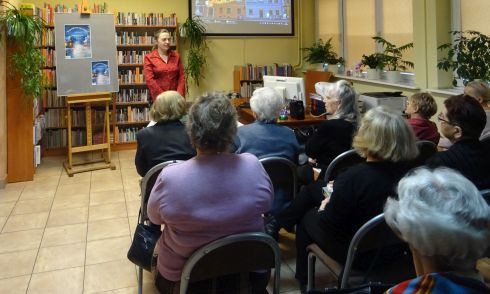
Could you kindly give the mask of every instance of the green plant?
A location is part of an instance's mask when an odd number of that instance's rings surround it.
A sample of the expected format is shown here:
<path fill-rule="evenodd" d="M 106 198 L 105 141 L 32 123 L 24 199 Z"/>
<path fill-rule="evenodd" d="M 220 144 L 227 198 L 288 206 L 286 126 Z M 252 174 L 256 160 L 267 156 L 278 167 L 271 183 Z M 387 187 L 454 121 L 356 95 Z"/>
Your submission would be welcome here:
<path fill-rule="evenodd" d="M 181 26 L 181 34 L 189 43 L 189 50 L 187 54 L 186 67 L 185 65 L 186 84 L 191 80 L 199 87 L 200 80 L 204 78 L 203 71 L 207 63 L 206 58 L 207 45 L 205 35 L 206 30 L 202 20 L 198 17 L 195 16 L 187 19 Z"/>
<path fill-rule="evenodd" d="M 486 81 L 490 81 L 490 37 L 476 31 L 451 31 L 450 33 L 455 36 L 455 43 L 447 43 L 438 47 L 439 50 L 447 50 L 447 56 L 438 61 L 437 68 L 447 71 L 451 70 L 456 72 L 457 76 L 463 80 L 464 85 L 473 80 L 477 79 L 481 79 Z M 453 77 L 453 86 L 457 85 L 456 77 Z"/>
<path fill-rule="evenodd" d="M 12 56 L 12 63 L 15 71 L 19 72 L 21 76 L 20 84 L 24 94 L 27 97 L 40 97 L 43 86 L 41 70 L 44 64 L 44 59 L 40 50 L 37 46 L 39 39 L 42 34 L 44 27 L 43 21 L 40 18 L 27 15 L 24 14 L 13 5 L 7 1 L 0 1 L 0 5 L 3 9 L 0 13 L 0 38 L 3 32 L 6 32 L 7 40 L 13 42 L 17 46 L 17 50 Z"/>
<path fill-rule="evenodd" d="M 393 44 L 381 37 L 377 36 L 372 38 L 376 41 L 375 42 L 382 45 L 384 50 L 382 54 L 386 68 L 390 71 L 397 71 L 398 69 L 403 70 L 407 70 L 407 67 L 411 68 L 415 67 L 414 66 L 413 62 L 407 61 L 402 59 L 403 55 L 403 52 L 413 47 L 413 43 L 408 43 L 399 47 Z"/>
<path fill-rule="evenodd" d="M 311 47 L 302 48 L 302 50 L 306 52 L 303 59 L 311 64 L 317 63 L 340 64 L 344 64 L 344 59 L 341 57 L 337 57 L 337 54 L 333 51 L 331 42 L 331 38 L 324 43 L 322 39 L 318 39 L 318 41 L 315 41 Z"/>
<path fill-rule="evenodd" d="M 382 70 L 385 66 L 385 62 L 384 55 L 381 53 L 372 53 L 374 54 L 366 55 L 362 55 L 362 59 L 361 61 L 362 65 L 368 66 L 369 68 L 374 69 L 378 69 Z"/>

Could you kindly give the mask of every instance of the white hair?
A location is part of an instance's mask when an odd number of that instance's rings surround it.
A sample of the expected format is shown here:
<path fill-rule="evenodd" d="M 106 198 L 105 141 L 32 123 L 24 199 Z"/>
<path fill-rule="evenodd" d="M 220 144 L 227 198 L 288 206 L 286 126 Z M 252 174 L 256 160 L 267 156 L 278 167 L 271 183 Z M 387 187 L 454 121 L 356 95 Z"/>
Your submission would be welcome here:
<path fill-rule="evenodd" d="M 281 110 L 284 106 L 284 101 L 277 91 L 272 88 L 268 87 L 264 87 L 255 90 L 250 100 L 250 106 L 252 110 L 255 114 L 258 121 L 271 121 L 277 119 Z"/>
<path fill-rule="evenodd" d="M 357 99 L 357 94 L 354 88 L 348 81 L 344 80 L 340 80 L 334 83 L 323 82 L 319 82 L 315 84 L 315 90 L 324 100 L 328 99 L 332 99 L 340 101 L 340 105 L 338 110 L 333 114 L 332 118 L 344 119 L 351 122 L 357 122 L 359 116 L 358 112 Z"/>
<path fill-rule="evenodd" d="M 415 249 L 420 255 L 433 258 L 443 270 L 467 270 L 474 269 L 476 260 L 483 256 L 490 243 L 490 208 L 474 185 L 467 179 L 457 172 L 448 168 L 440 168 L 433 170 L 425 168 L 419 168 L 402 178 L 398 185 L 398 200 L 392 198 L 388 199 L 384 209 L 387 224 Z"/>

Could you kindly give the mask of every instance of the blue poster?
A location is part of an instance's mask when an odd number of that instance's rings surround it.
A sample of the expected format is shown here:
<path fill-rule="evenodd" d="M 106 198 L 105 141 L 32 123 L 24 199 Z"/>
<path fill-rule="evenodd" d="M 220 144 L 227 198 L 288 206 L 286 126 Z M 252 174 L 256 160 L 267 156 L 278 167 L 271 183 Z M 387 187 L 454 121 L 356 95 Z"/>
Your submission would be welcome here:
<path fill-rule="evenodd" d="M 92 57 L 91 42 L 91 36 L 90 25 L 65 25 L 64 29 L 65 41 L 65 59 L 83 59 Z"/>
<path fill-rule="evenodd" d="M 91 65 L 92 79 L 92 85 L 109 85 L 110 83 L 110 77 L 108 61 L 106 60 L 104 61 L 92 61 Z"/>

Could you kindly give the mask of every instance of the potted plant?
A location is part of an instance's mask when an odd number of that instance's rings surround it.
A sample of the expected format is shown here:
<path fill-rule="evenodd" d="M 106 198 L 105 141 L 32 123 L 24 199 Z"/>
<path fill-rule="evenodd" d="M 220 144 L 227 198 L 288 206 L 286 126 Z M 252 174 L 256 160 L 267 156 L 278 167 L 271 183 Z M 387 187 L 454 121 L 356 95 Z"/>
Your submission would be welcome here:
<path fill-rule="evenodd" d="M 185 70 L 186 80 L 187 85 L 191 80 L 198 86 L 202 78 L 204 78 L 203 71 L 206 65 L 206 55 L 207 45 L 205 35 L 206 30 L 202 21 L 199 17 L 195 16 L 187 19 L 181 26 L 180 31 L 181 37 L 188 41 L 189 45 L 189 50 L 187 54 Z"/>
<path fill-rule="evenodd" d="M 413 62 L 408 61 L 402 59 L 403 55 L 403 52 L 414 47 L 412 42 L 398 47 L 390 42 L 381 37 L 377 36 L 373 38 L 376 43 L 383 45 L 383 57 L 387 71 L 386 76 L 388 81 L 394 83 L 398 83 L 400 79 L 400 72 L 397 70 L 406 70 L 408 67 L 413 68 L 414 66 Z"/>
<path fill-rule="evenodd" d="M 304 60 L 313 65 L 317 65 L 314 67 L 318 70 L 323 70 L 327 69 L 335 74 L 338 70 L 338 64 L 344 64 L 344 59 L 341 57 L 337 57 L 337 54 L 333 51 L 331 42 L 331 38 L 325 42 L 321 39 L 318 39 L 318 41 L 315 41 L 311 47 L 303 48 L 301 49 L 306 52 L 304 56 Z"/>
<path fill-rule="evenodd" d="M 366 55 L 362 55 L 361 65 L 368 66 L 367 71 L 367 79 L 375 80 L 376 79 L 380 80 L 380 74 L 385 65 L 384 56 L 382 53 L 372 53 L 374 54 Z"/>
<path fill-rule="evenodd" d="M 457 77 L 455 75 L 452 82 L 455 87 L 458 83 L 456 78 L 461 78 L 464 85 L 473 80 L 478 79 L 486 81 L 490 81 L 490 37 L 479 32 L 475 31 L 451 31 L 450 33 L 455 36 L 455 43 L 447 43 L 438 47 L 439 50 L 447 50 L 447 56 L 438 61 L 437 68 L 447 71 L 451 70 L 456 72 Z"/>
<path fill-rule="evenodd" d="M 20 84 L 25 97 L 33 98 L 40 97 L 43 87 L 41 70 L 44 65 L 44 59 L 40 50 L 37 46 L 40 37 L 44 29 L 43 21 L 39 18 L 34 16 L 24 14 L 12 4 L 7 1 L 0 1 L 0 5 L 3 9 L 0 13 L 0 39 L 5 34 L 8 42 L 15 48 L 15 53 L 12 54 L 11 62 L 14 70 L 20 74 Z"/>

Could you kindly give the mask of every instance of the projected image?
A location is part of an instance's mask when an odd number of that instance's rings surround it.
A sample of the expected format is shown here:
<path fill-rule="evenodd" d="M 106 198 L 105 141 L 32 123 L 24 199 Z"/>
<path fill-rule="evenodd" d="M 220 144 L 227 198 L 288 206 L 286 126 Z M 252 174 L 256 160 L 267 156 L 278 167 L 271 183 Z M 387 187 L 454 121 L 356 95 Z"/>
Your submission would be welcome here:
<path fill-rule="evenodd" d="M 276 35 L 289 35 L 293 34 L 293 0 L 231 0 L 227 1 L 217 0 L 190 0 L 191 12 L 193 16 L 197 16 L 201 18 L 205 24 L 208 34 L 225 34 Z"/>
<path fill-rule="evenodd" d="M 91 65 L 92 79 L 92 85 L 109 85 L 110 83 L 110 77 L 108 61 L 106 60 L 104 61 L 92 61 Z"/>
<path fill-rule="evenodd" d="M 91 36 L 90 25 L 65 25 L 64 29 L 65 43 L 65 59 L 79 59 L 90 58 L 92 57 L 91 40 Z"/>

